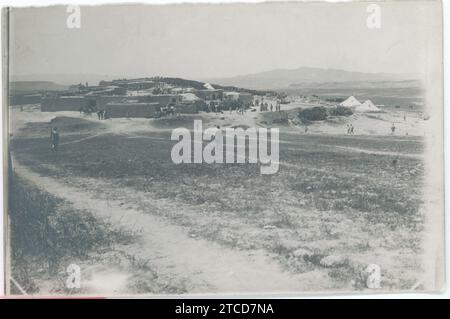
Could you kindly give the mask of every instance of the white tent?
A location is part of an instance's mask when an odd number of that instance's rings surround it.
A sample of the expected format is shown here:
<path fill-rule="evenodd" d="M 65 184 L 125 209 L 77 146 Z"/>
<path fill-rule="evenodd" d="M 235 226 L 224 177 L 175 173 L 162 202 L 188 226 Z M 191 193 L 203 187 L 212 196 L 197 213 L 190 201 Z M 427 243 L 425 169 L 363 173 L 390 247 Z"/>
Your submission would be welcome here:
<path fill-rule="evenodd" d="M 374 105 L 372 101 L 368 100 L 366 100 L 363 104 L 355 108 L 355 111 L 358 112 L 376 112 L 381 110 L 376 106 Z"/>
<path fill-rule="evenodd" d="M 202 100 L 194 94 L 192 93 L 182 93 L 178 95 L 182 96 L 181 97 L 183 101 L 191 101 L 189 102 L 195 101 Z"/>
<path fill-rule="evenodd" d="M 361 105 L 361 103 L 353 96 L 351 96 L 344 101 L 339 104 L 340 106 L 349 107 L 356 107 Z"/>
<path fill-rule="evenodd" d="M 207 90 L 214 90 L 215 88 L 209 83 L 205 83 L 204 86 Z"/>

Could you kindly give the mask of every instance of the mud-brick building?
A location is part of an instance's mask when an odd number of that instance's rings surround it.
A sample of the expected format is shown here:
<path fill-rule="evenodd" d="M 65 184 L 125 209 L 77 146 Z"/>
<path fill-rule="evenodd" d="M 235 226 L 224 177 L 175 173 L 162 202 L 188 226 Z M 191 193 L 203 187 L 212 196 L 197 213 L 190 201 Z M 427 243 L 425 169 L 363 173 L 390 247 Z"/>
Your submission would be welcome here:
<path fill-rule="evenodd" d="M 174 105 L 181 101 L 182 99 L 179 95 L 171 94 L 162 94 L 152 95 L 148 94 L 150 95 L 143 95 L 133 96 L 132 98 L 139 101 L 141 103 L 158 103 L 162 105 L 162 106 L 166 106 L 169 104 L 174 104 Z"/>
<path fill-rule="evenodd" d="M 248 105 L 252 103 L 253 99 L 253 95 L 249 93 L 240 92 L 239 95 L 238 100 L 242 102 L 244 105 Z"/>
<path fill-rule="evenodd" d="M 200 98 L 207 101 L 214 100 L 221 100 L 223 97 L 223 90 L 219 89 L 205 89 L 203 90 L 195 90 L 195 92 L 194 93 Z"/>
<path fill-rule="evenodd" d="M 27 94 L 23 95 L 11 95 L 9 99 L 9 104 L 14 106 L 17 105 L 37 104 L 41 103 L 42 98 L 40 94 Z"/>
<path fill-rule="evenodd" d="M 92 101 L 95 101 L 95 109 L 97 110 L 101 110 L 105 109 L 106 105 L 110 103 L 124 103 L 129 101 L 127 100 L 131 99 L 131 97 L 121 96 L 93 96 L 89 97 L 85 98 Z"/>
<path fill-rule="evenodd" d="M 204 100 L 199 98 L 195 94 L 191 93 L 183 93 L 179 95 L 181 97 L 181 101 L 180 101 L 176 104 L 177 112 L 177 113 L 186 114 L 195 114 L 205 109 L 206 108 L 206 104 Z"/>
<path fill-rule="evenodd" d="M 44 112 L 70 111 L 79 111 L 81 107 L 86 107 L 88 101 L 85 97 L 81 96 L 60 96 L 62 97 L 43 98 L 41 101 L 41 111 Z"/>
<path fill-rule="evenodd" d="M 243 92 L 224 92 L 223 97 L 224 100 L 227 101 L 238 101 L 245 105 L 246 105 L 250 104 L 253 100 L 253 98 L 252 94 Z"/>
<path fill-rule="evenodd" d="M 149 103 L 129 102 L 125 102 L 121 103 L 111 102 L 113 103 L 108 103 L 104 109 L 106 110 L 108 118 L 149 118 L 156 117 L 159 115 L 161 103 Z"/>
<path fill-rule="evenodd" d="M 146 80 L 142 80 L 144 81 L 132 81 L 125 84 L 127 90 L 144 90 L 148 89 L 153 88 L 157 85 L 156 84 L 154 81 Z"/>
<path fill-rule="evenodd" d="M 182 114 L 196 114 L 205 109 L 206 107 L 206 103 L 202 100 L 198 100 L 200 101 L 193 101 L 195 102 L 187 101 L 183 101 L 176 105 L 176 109 L 177 113 Z"/>

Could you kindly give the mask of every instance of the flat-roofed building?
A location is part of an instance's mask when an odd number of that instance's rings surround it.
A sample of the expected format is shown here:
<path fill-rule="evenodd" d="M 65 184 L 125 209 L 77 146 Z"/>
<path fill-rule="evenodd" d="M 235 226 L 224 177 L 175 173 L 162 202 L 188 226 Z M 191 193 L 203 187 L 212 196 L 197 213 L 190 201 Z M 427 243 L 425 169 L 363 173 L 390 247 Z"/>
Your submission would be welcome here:
<path fill-rule="evenodd" d="M 203 90 L 197 90 L 194 92 L 198 97 L 207 101 L 214 100 L 221 100 L 223 96 L 223 90 L 219 89 L 215 89 L 209 90 L 210 89 L 205 89 Z"/>
<path fill-rule="evenodd" d="M 114 103 L 108 103 L 105 108 L 108 118 L 149 118 L 156 117 L 159 113 L 161 104 L 153 102 L 153 103 L 126 102 L 122 103 Z"/>
<path fill-rule="evenodd" d="M 206 104 L 204 100 L 192 93 L 182 93 L 181 95 L 180 93 L 181 100 L 180 102 L 176 104 L 177 112 L 177 113 L 186 114 L 193 114 L 197 113 L 201 110 L 203 110 L 206 108 Z"/>
<path fill-rule="evenodd" d="M 44 112 L 70 111 L 78 111 L 82 108 L 87 107 L 87 100 L 82 96 L 60 96 L 62 97 L 43 98 L 41 101 L 41 111 Z"/>
<path fill-rule="evenodd" d="M 23 95 L 19 94 L 17 95 L 11 95 L 9 99 L 9 104 L 12 105 L 21 105 L 34 104 L 38 104 L 40 103 L 42 98 L 40 94 L 25 94 Z"/>
<path fill-rule="evenodd" d="M 139 95 L 133 96 L 133 99 L 137 100 L 142 103 L 151 103 L 155 102 L 159 103 L 163 106 L 166 106 L 170 104 L 175 104 L 182 101 L 180 100 L 182 99 L 180 95 L 170 94 L 148 94 L 146 95 Z"/>

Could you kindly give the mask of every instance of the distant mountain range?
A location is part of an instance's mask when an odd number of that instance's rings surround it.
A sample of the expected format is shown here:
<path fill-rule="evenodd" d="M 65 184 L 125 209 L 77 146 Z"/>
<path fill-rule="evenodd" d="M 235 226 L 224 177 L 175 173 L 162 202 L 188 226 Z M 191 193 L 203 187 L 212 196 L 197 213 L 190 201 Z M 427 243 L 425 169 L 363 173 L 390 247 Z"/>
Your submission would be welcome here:
<path fill-rule="evenodd" d="M 416 86 L 419 75 L 413 74 L 366 73 L 360 72 L 353 72 L 335 69 L 326 69 L 306 67 L 301 67 L 296 69 L 279 69 L 258 73 L 225 78 L 197 79 L 189 79 L 201 83 L 210 83 L 219 88 L 219 86 L 225 89 L 228 87 L 240 88 L 254 90 L 273 90 L 294 89 L 308 87 L 372 87 L 380 87 L 380 85 L 385 87 L 396 86 L 410 86 L 413 82 Z M 91 85 L 97 85 L 99 81 L 133 77 L 123 75 L 119 76 L 115 75 L 87 74 L 33 74 L 31 75 L 20 75 L 12 76 L 10 85 L 11 89 L 17 92 L 27 91 L 54 90 L 65 89 L 68 85 L 88 82 Z M 149 74 L 149 78 L 156 75 Z"/>
<path fill-rule="evenodd" d="M 49 81 L 14 81 L 10 83 L 9 91 L 10 89 L 11 94 L 26 94 L 39 92 L 44 91 L 58 91 L 67 90 L 68 86 L 57 84 L 53 82 Z"/>
<path fill-rule="evenodd" d="M 208 79 L 207 81 L 214 84 L 229 86 L 229 85 L 246 88 L 255 89 L 281 89 L 306 86 L 327 83 L 350 83 L 373 82 L 391 82 L 413 80 L 418 80 L 420 76 L 413 74 L 400 74 L 351 72 L 343 70 L 333 69 L 326 69 L 306 67 L 301 67 L 296 69 L 280 69 L 257 73 L 227 78 L 222 78 Z"/>
<path fill-rule="evenodd" d="M 104 80 L 110 80 L 123 78 L 127 78 L 127 76 L 110 75 L 94 74 L 59 74 L 40 74 L 18 75 L 11 75 L 11 81 L 18 82 L 26 82 L 30 81 L 37 82 L 44 81 L 42 82 L 48 81 L 56 83 L 62 85 L 70 85 L 88 82 L 89 85 L 98 85 L 99 81 Z"/>

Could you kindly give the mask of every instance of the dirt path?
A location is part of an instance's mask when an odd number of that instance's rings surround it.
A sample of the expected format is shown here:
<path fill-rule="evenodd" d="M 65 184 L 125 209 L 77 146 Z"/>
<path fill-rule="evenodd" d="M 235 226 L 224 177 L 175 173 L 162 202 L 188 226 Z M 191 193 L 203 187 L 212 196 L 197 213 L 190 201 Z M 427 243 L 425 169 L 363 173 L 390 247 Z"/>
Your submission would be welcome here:
<path fill-rule="evenodd" d="M 341 149 L 348 151 L 367 154 L 374 155 L 384 155 L 402 157 L 412 158 L 419 159 L 423 159 L 423 154 L 411 154 L 399 152 L 378 151 L 370 150 L 361 148 L 344 146 L 339 146 L 333 145 L 333 146 L 321 144 L 322 145 L 331 147 Z"/>
<path fill-rule="evenodd" d="M 77 143 L 85 141 L 102 135 L 109 134 L 106 132 L 102 132 L 104 133 L 98 133 L 93 135 L 72 141 L 59 144 L 59 145 L 63 146 L 64 145 L 68 145 Z"/>
<path fill-rule="evenodd" d="M 70 202 L 77 209 L 90 211 L 96 216 L 110 221 L 113 225 L 134 231 L 140 226 L 140 240 L 126 247 L 128 254 L 142 260 L 148 260 L 159 277 L 174 279 L 185 283 L 186 289 L 189 293 L 231 293 L 238 292 L 242 293 L 261 292 L 273 293 L 278 292 L 297 292 L 318 289 L 331 288 L 331 280 L 323 280 L 323 273 L 319 274 L 315 271 L 296 275 L 284 272 L 278 264 L 262 251 L 253 251 L 249 252 L 230 249 L 200 238 L 191 238 L 186 233 L 186 228 L 169 224 L 164 219 L 132 208 L 126 207 L 118 200 L 101 200 L 95 197 L 91 191 L 70 186 L 53 178 L 41 176 L 27 168 L 14 161 L 13 168 L 18 175 L 46 191 Z M 119 294 L 125 294 L 134 293 L 127 290 L 123 282 L 133 274 L 124 272 L 105 275 L 104 269 L 90 276 L 88 294 L 108 293 L 102 285 L 105 284 L 114 286 L 111 282 L 116 280 L 121 282 L 112 290 Z M 316 282 L 320 276 L 320 283 Z"/>

